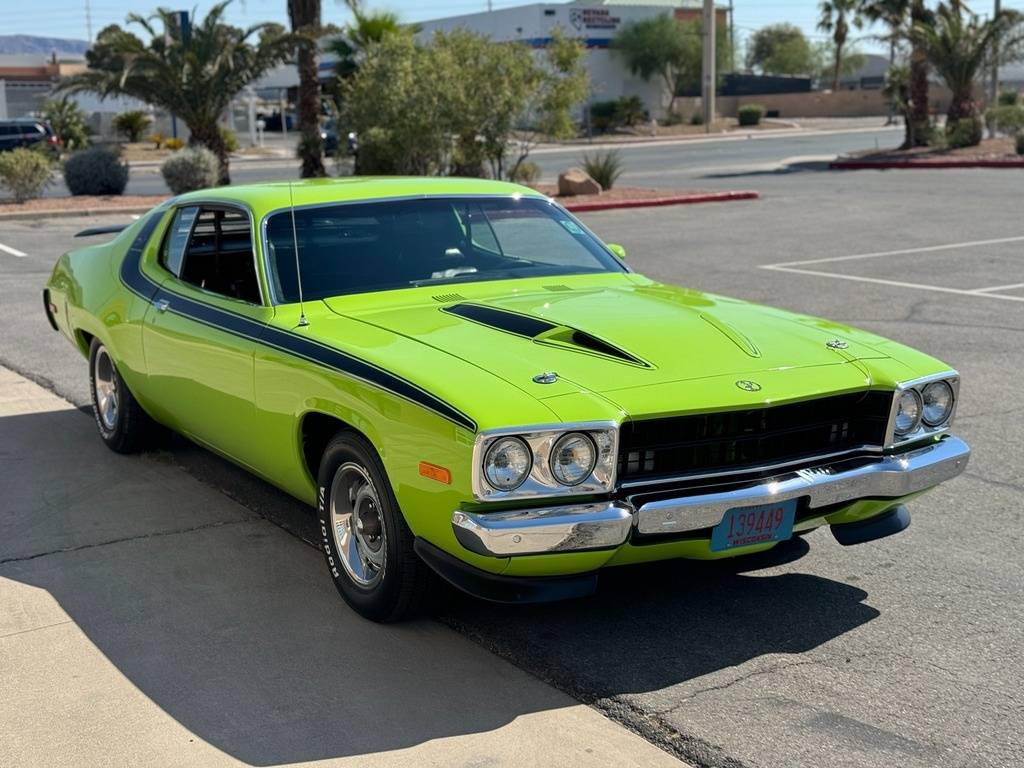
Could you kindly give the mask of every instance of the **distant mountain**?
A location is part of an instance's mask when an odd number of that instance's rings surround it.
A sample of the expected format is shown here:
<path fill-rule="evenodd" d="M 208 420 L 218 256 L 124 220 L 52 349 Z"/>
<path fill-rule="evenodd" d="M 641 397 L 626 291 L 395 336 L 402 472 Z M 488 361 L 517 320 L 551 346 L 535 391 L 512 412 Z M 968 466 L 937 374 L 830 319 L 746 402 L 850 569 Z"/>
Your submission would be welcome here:
<path fill-rule="evenodd" d="M 65 56 L 82 57 L 90 46 L 89 41 L 73 39 L 41 37 L 29 35 L 0 35 L 0 55 L 27 55 L 50 56 L 55 50 L 58 56 Z"/>

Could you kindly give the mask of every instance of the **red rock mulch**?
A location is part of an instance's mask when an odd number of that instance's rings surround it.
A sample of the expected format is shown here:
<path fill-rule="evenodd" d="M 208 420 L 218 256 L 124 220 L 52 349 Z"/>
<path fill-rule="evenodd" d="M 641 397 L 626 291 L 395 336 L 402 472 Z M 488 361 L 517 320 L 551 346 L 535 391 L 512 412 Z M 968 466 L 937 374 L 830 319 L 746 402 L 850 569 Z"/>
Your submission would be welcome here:
<path fill-rule="evenodd" d="M 978 146 L 953 149 L 938 149 L 927 147 L 919 147 L 906 150 L 870 150 L 846 155 L 831 163 L 831 168 L 851 170 L 861 169 L 942 168 L 1024 168 L 1024 156 L 1016 154 L 1014 139 L 1004 137 L 984 140 Z"/>

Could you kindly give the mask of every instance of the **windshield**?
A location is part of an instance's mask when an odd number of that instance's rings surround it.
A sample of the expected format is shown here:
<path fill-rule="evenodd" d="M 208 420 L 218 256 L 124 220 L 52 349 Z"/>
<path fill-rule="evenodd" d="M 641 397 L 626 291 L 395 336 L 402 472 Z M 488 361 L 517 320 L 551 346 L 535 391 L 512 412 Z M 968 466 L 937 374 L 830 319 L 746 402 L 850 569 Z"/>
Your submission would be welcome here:
<path fill-rule="evenodd" d="M 297 238 L 304 298 L 313 299 L 364 292 L 471 281 L 496 280 L 540 276 L 624 271 L 624 267 L 592 236 L 562 210 L 543 199 L 509 198 L 433 198 L 336 205 L 295 210 L 295 233 L 293 237 L 290 211 L 277 212 L 267 220 L 266 234 L 272 283 L 280 303 L 298 302 L 294 243 Z"/>

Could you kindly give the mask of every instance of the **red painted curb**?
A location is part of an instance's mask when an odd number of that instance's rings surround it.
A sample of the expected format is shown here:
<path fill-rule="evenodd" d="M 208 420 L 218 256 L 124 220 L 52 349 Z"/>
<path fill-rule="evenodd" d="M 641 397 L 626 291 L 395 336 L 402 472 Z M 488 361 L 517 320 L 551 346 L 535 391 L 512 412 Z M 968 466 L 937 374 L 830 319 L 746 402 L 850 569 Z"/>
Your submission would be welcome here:
<path fill-rule="evenodd" d="M 831 169 L 846 170 L 931 169 L 972 168 L 1024 168 L 1024 159 L 1019 160 L 978 160 L 892 161 L 835 161 L 829 164 Z"/>
<path fill-rule="evenodd" d="M 572 212 L 585 212 L 647 207 L 693 204 L 712 202 L 725 202 L 737 200 L 751 200 L 760 198 L 760 193 L 753 191 L 729 191 L 725 192 L 701 193 L 641 199 L 610 201 L 592 201 L 576 203 L 563 203 L 564 208 Z"/>

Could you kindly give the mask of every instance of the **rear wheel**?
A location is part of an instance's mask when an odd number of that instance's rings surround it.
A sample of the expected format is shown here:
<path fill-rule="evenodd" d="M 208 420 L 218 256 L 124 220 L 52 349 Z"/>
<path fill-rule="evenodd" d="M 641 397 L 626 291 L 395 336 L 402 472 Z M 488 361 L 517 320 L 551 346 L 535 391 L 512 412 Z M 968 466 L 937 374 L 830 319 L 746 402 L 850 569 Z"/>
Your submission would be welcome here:
<path fill-rule="evenodd" d="M 119 453 L 131 453 L 139 450 L 144 444 L 151 422 L 124 382 L 108 350 L 99 340 L 94 338 L 90 346 L 89 365 L 93 412 L 101 438 L 108 447 Z"/>
<path fill-rule="evenodd" d="M 345 430 L 338 433 L 329 444 L 321 461 L 318 480 L 318 508 L 323 548 L 330 573 L 340 594 L 351 607 L 366 618 L 380 622 L 397 621 L 411 614 L 422 605 L 430 575 L 429 570 L 413 551 L 413 536 L 401 513 L 382 464 L 373 447 L 361 435 Z"/>

